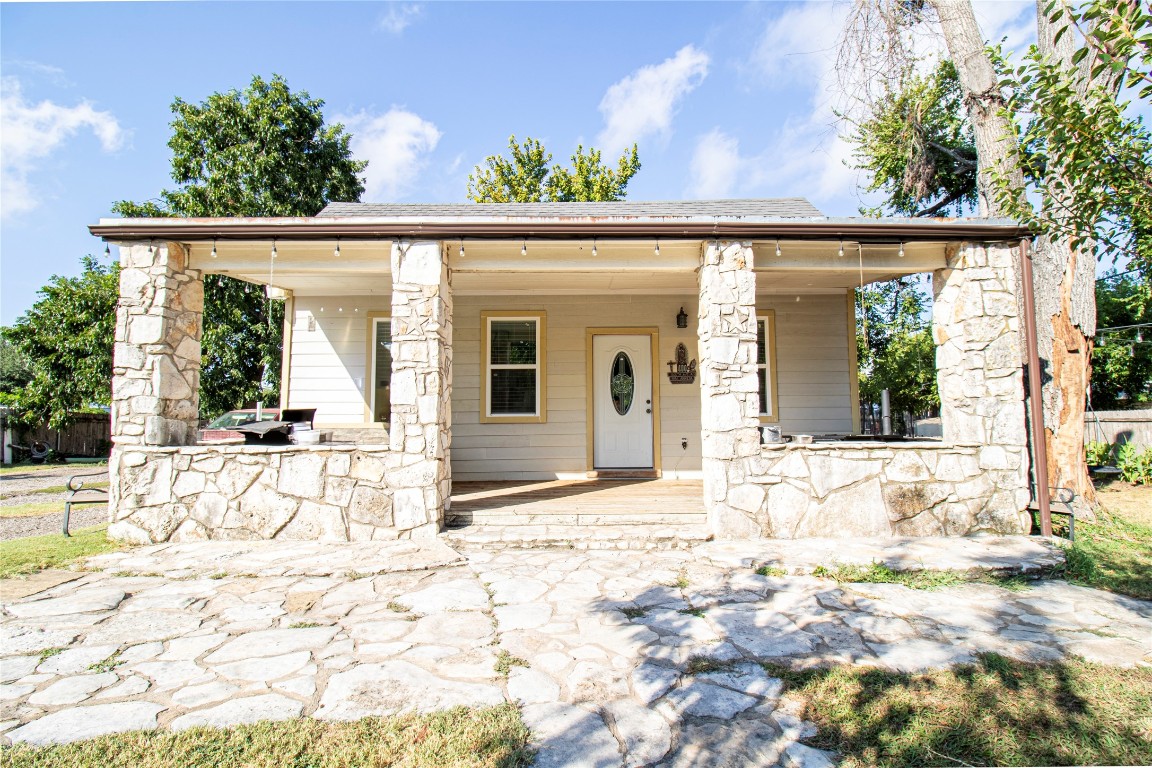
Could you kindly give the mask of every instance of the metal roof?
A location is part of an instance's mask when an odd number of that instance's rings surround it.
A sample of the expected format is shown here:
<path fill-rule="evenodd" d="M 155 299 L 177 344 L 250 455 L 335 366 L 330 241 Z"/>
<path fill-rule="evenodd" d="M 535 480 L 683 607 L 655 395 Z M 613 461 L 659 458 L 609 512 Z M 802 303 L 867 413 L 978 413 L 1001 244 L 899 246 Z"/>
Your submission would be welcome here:
<path fill-rule="evenodd" d="M 790 198 L 718 200 L 581 202 L 426 204 L 334 202 L 327 205 L 316 218 L 434 219 L 479 217 L 518 219 L 541 218 L 634 218 L 651 219 L 712 217 L 725 219 L 764 218 L 818 218 L 824 215 L 805 198 Z"/>

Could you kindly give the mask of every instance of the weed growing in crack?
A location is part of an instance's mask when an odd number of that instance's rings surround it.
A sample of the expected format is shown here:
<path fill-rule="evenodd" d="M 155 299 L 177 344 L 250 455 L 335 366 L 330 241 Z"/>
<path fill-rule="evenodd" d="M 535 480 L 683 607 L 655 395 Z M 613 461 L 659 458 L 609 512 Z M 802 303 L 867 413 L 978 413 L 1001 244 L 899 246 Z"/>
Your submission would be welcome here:
<path fill-rule="evenodd" d="M 529 667 L 529 662 L 522 658 L 514 656 L 505 649 L 501 649 L 498 654 L 494 667 L 495 672 L 503 677 L 508 677 L 512 667 Z"/>
<path fill-rule="evenodd" d="M 731 661 L 723 660 L 707 656 L 691 656 L 686 663 L 685 669 L 688 674 L 695 675 L 726 671 L 732 668 L 734 663 Z"/>
<path fill-rule="evenodd" d="M 758 575 L 766 577 L 782 577 L 787 575 L 786 570 L 778 566 L 762 565 L 754 571 Z"/>
<path fill-rule="evenodd" d="M 647 611 L 646 609 L 638 607 L 628 607 L 620 609 L 624 616 L 630 619 L 634 619 L 642 617 L 646 615 Z"/>
<path fill-rule="evenodd" d="M 124 662 L 119 659 L 120 651 L 118 650 L 103 660 L 92 664 L 87 667 L 88 671 L 100 673 L 109 672 L 113 671 L 116 667 Z"/>

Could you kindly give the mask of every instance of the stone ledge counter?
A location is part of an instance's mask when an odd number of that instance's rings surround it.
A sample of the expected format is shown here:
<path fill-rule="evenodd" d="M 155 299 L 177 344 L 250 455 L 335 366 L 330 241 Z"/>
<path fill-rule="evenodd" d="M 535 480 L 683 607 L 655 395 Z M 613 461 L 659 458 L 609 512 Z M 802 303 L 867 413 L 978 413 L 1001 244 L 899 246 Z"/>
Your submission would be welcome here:
<path fill-rule="evenodd" d="M 387 446 L 244 446 L 117 447 L 111 459 L 113 497 L 109 506 L 113 517 L 109 536 L 138 543 L 216 539 L 289 539 L 331 541 L 360 541 L 434 537 L 440 528 L 436 509 L 436 461 L 392 450 Z"/>
<path fill-rule="evenodd" d="M 751 481 L 764 488 L 757 515 L 764 535 L 779 538 L 869 536 L 920 536 L 1027 533 L 1032 522 L 1027 511 L 1028 491 L 1019 484 L 1023 454 L 998 446 L 933 442 L 895 443 L 847 442 L 763 445 Z"/>

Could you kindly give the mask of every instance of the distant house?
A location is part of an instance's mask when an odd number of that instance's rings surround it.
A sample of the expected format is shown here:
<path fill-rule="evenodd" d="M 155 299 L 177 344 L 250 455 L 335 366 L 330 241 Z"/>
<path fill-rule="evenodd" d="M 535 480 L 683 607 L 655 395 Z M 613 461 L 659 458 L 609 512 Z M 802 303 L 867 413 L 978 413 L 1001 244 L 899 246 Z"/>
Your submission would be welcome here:
<path fill-rule="evenodd" d="M 1023 228 L 1008 220 L 828 219 L 803 199 L 470 205 L 333 204 L 313 218 L 105 219 L 90 231 L 121 246 L 122 274 L 115 357 L 112 534 L 141 542 L 209 538 L 308 538 L 359 540 L 436 535 L 451 514 L 452 483 L 600 478 L 675 481 L 695 495 L 700 521 L 716 537 L 768 537 L 1022 533 L 1028 530 L 1029 479 L 1016 282 Z M 213 272 L 249 281 L 286 303 L 282 408 L 316 408 L 314 425 L 332 441 L 310 446 L 196 446 L 203 276 Z M 943 423 L 942 440 L 890 443 L 860 439 L 853 289 L 864 283 L 933 272 L 933 312 Z M 762 444 L 762 426 L 815 441 Z M 635 508 L 634 524 L 659 509 Z"/>

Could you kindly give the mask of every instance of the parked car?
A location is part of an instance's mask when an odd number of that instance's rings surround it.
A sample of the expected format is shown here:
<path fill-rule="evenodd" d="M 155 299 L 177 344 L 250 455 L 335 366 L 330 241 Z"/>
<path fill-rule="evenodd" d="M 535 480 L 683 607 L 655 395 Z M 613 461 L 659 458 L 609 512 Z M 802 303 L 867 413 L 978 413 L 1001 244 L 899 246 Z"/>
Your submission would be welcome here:
<path fill-rule="evenodd" d="M 280 419 L 280 409 L 273 408 L 261 410 L 257 419 L 257 409 L 240 409 L 227 412 L 211 421 L 199 430 L 198 440 L 202 442 L 238 438 L 243 440 L 243 434 L 235 430 L 235 427 L 260 421 L 272 421 Z"/>

